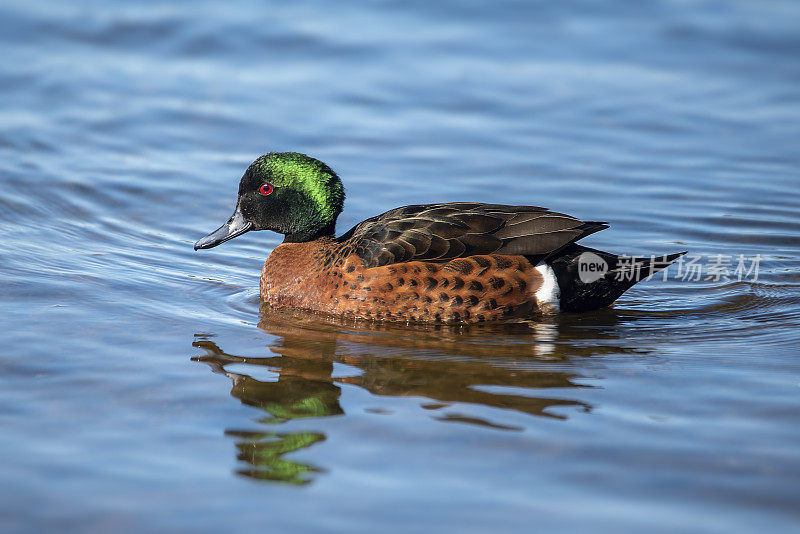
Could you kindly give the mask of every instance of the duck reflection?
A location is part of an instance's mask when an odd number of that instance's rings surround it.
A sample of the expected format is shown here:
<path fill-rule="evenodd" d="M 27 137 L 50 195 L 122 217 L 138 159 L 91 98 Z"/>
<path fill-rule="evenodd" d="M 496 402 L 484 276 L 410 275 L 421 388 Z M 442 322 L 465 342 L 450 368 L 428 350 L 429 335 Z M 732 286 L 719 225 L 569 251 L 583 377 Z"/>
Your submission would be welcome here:
<path fill-rule="evenodd" d="M 587 323 L 585 318 L 546 318 L 542 322 L 462 327 L 439 325 L 403 325 L 348 321 L 277 309 L 262 305 L 258 327 L 276 337 L 268 347 L 272 355 L 263 358 L 226 354 L 219 346 L 198 334 L 193 345 L 207 353 L 192 359 L 208 364 L 214 372 L 228 377 L 232 383 L 231 395 L 248 405 L 262 409 L 265 414 L 258 422 L 268 425 L 281 424 L 295 419 L 342 415 L 340 384 L 353 384 L 379 396 L 411 396 L 429 399 L 420 405 L 440 421 L 477 425 L 508 431 L 524 429 L 463 412 L 471 404 L 516 411 L 538 417 L 565 419 L 570 409 L 591 411 L 589 404 L 569 397 L 581 388 L 593 387 L 580 382 L 583 377 L 571 369 L 570 359 L 576 356 L 591 356 L 608 352 L 635 352 L 619 345 L 618 317 L 614 312 L 595 314 Z M 226 434 L 235 438 L 240 460 L 250 465 L 237 472 L 248 477 L 299 484 L 308 483 L 320 468 L 285 459 L 285 454 L 311 446 L 325 439 L 324 434 L 311 432 L 285 433 L 264 431 L 227 430 Z M 266 370 L 275 374 L 274 378 L 257 379 L 241 370 L 249 366 L 258 377 Z M 354 371 L 341 376 L 333 364 L 343 364 Z"/>
<path fill-rule="evenodd" d="M 215 343 L 207 340 L 194 341 L 193 346 L 204 349 L 207 355 L 191 358 L 208 364 L 214 372 L 228 377 L 232 383 L 231 395 L 239 399 L 242 403 L 262 409 L 267 414 L 258 421 L 265 424 L 283 423 L 290 420 L 311 417 L 321 417 L 345 413 L 339 405 L 340 389 L 330 379 L 333 368 L 332 361 L 302 361 L 303 365 L 294 368 L 295 373 L 281 368 L 280 358 L 245 358 L 224 353 Z M 284 459 L 285 454 L 308 447 L 325 439 L 324 434 L 313 432 L 284 433 L 268 431 L 257 432 L 227 429 L 226 434 L 235 438 L 238 451 L 237 459 L 250 465 L 246 468 L 237 470 L 238 474 L 256 479 L 277 481 L 295 484 L 307 484 L 310 480 L 307 475 L 321 470 L 317 467 Z M 245 374 L 225 370 L 225 366 L 233 363 L 243 363 L 270 367 L 277 366 L 279 370 L 277 381 L 262 381 Z"/>

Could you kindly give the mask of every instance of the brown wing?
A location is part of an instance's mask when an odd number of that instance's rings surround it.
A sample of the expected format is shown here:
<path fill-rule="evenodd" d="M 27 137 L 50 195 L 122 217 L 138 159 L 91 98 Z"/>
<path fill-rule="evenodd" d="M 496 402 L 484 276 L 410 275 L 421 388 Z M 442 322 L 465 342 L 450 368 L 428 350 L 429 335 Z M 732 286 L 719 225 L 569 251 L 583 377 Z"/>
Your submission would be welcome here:
<path fill-rule="evenodd" d="M 604 222 L 584 222 L 574 217 L 534 206 L 515 206 L 475 203 L 443 203 L 400 207 L 361 222 L 338 239 L 342 246 L 341 253 L 346 256 L 355 251 L 367 268 L 411 261 L 443 262 L 474 255 L 493 254 L 526 255 L 535 264 L 585 236 L 608 227 Z"/>

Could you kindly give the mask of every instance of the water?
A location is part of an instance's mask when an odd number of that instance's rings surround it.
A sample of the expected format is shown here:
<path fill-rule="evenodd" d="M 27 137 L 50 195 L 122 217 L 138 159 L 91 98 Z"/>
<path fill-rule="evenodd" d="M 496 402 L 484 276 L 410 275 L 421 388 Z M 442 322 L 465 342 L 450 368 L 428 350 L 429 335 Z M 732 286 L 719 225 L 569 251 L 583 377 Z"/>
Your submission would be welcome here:
<path fill-rule="evenodd" d="M 464 532 L 553 530 L 731 532 L 795 530 L 800 514 L 800 335 L 800 62 L 799 6 L 795 2 L 677 1 L 618 3 L 448 2 L 268 5 L 61 2 L 0 4 L 0 190 L 2 343 L 0 359 L 0 529 L 9 532 L 209 532 L 263 528 L 278 532 Z M 585 244 L 618 253 L 647 254 L 689 250 L 707 268 L 713 256 L 760 258 L 758 278 L 682 280 L 674 274 L 636 286 L 612 309 L 506 326 L 414 327 L 353 323 L 261 308 L 257 293 L 258 270 L 279 236 L 254 232 L 210 251 L 193 252 L 192 243 L 221 224 L 232 211 L 238 179 L 251 160 L 268 150 L 297 150 L 321 158 L 341 174 L 349 193 L 339 230 L 403 203 L 465 200 L 539 204 L 589 220 L 609 220 L 613 228 L 588 238 Z"/>

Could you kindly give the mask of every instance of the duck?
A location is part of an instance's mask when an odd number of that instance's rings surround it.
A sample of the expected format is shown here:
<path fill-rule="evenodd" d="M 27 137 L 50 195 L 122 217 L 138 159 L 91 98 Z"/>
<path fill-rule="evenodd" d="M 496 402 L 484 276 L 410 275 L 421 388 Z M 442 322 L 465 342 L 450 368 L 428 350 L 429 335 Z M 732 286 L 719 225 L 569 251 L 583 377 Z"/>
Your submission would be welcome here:
<path fill-rule="evenodd" d="M 268 256 L 261 271 L 259 288 L 262 300 L 274 308 L 292 308 L 355 319 L 456 324 L 530 319 L 540 314 L 579 313 L 610 306 L 633 285 L 666 267 L 686 252 L 646 257 L 620 256 L 576 244 L 583 238 L 609 227 L 608 222 L 586 221 L 538 206 L 463 202 L 406 205 L 369 218 L 337 237 L 334 228 L 345 203 L 345 189 L 338 175 L 322 161 L 298 152 L 271 152 L 255 159 L 240 179 L 235 211 L 225 224 L 193 244 L 195 250 L 212 248 L 251 231 L 267 230 L 283 234 L 284 239 Z"/>

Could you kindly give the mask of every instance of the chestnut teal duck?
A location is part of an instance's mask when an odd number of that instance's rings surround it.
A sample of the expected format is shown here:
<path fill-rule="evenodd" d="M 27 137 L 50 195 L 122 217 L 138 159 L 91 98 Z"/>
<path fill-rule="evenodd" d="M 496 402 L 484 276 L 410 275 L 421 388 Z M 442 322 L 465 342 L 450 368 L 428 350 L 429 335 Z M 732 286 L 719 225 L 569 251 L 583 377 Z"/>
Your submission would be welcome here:
<path fill-rule="evenodd" d="M 240 181 L 235 212 L 225 224 L 196 243 L 194 249 L 209 249 L 252 230 L 270 230 L 286 236 L 265 260 L 260 279 L 261 299 L 277 308 L 296 308 L 353 318 L 413 322 L 467 323 L 528 318 L 543 313 L 582 312 L 609 306 L 634 284 L 667 266 L 685 252 L 654 257 L 629 258 L 584 247 L 575 242 L 608 227 L 607 222 L 587 221 L 536 206 L 460 202 L 411 205 L 393 209 L 365 220 L 337 238 L 334 229 L 345 199 L 344 186 L 335 172 L 323 162 L 300 153 L 268 153 L 252 162 Z"/>

